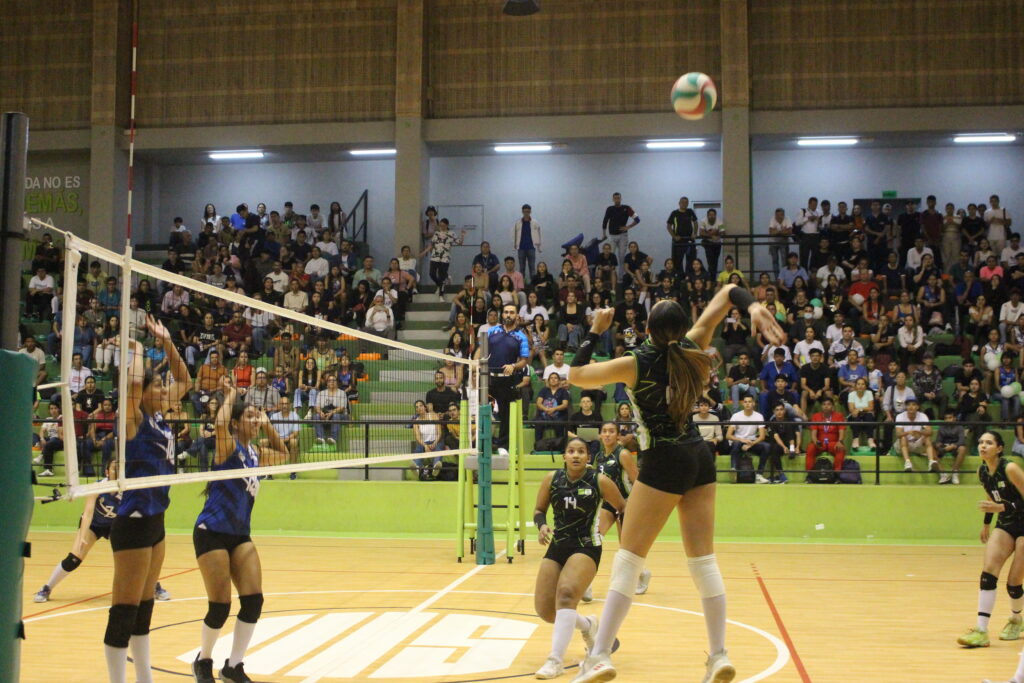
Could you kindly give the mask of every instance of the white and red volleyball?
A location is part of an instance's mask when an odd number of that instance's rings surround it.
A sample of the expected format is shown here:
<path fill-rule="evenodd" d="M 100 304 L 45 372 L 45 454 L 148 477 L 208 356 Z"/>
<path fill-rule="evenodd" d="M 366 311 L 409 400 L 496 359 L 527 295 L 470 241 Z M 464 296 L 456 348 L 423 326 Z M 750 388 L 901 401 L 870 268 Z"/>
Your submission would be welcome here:
<path fill-rule="evenodd" d="M 700 72 L 690 72 L 680 77 L 674 84 L 671 91 L 671 101 L 674 109 L 679 116 L 688 120 L 698 120 L 703 118 L 714 109 L 717 102 L 717 89 L 715 84 L 709 76 Z"/>

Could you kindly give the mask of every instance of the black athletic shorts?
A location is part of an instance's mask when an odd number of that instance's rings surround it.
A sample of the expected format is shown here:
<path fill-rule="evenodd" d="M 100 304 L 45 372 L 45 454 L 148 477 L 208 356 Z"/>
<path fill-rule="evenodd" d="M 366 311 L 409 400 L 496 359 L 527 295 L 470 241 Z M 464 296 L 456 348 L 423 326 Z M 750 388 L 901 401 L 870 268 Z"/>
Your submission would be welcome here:
<path fill-rule="evenodd" d="M 193 541 L 196 558 L 208 552 L 216 550 L 224 550 L 230 553 L 237 547 L 252 540 L 250 535 L 237 535 L 221 533 L 195 527 L 193 533 Z"/>
<path fill-rule="evenodd" d="M 606 501 L 602 501 L 602 509 L 610 512 L 617 515 L 618 511 Z"/>
<path fill-rule="evenodd" d="M 113 552 L 153 547 L 165 539 L 164 512 L 157 515 L 142 517 L 117 516 L 110 528 L 109 537 Z"/>
<path fill-rule="evenodd" d="M 111 525 L 104 525 L 100 526 L 95 524 L 90 524 L 89 528 L 98 539 L 103 538 L 109 538 L 110 536 Z M 79 529 L 81 526 L 82 522 L 80 517 L 79 522 Z"/>
<path fill-rule="evenodd" d="M 997 524 L 995 528 L 1000 529 L 1009 534 L 1015 540 L 1024 535 L 1024 525 L 1015 524 L 1013 525 L 1005 525 Z"/>
<path fill-rule="evenodd" d="M 667 493 L 681 495 L 686 493 L 693 488 L 715 482 L 717 478 L 715 456 L 704 440 L 698 440 L 682 443 L 658 442 L 651 448 L 640 453 L 642 460 L 638 480 L 648 486 Z"/>
<path fill-rule="evenodd" d="M 563 567 L 571 556 L 578 553 L 586 555 L 592 558 L 596 566 L 599 567 L 602 553 L 602 546 L 560 546 L 553 543 L 548 546 L 547 552 L 543 558 L 553 560 Z"/>

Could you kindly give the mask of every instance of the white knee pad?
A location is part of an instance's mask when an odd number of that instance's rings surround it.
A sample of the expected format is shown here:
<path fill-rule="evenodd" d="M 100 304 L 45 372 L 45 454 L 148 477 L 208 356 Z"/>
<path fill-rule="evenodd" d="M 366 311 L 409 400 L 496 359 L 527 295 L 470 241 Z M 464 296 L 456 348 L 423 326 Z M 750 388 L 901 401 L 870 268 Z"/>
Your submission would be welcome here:
<path fill-rule="evenodd" d="M 714 554 L 702 556 L 688 559 L 689 571 L 701 597 L 705 599 L 725 595 L 725 586 Z"/>
<path fill-rule="evenodd" d="M 628 597 L 632 597 L 636 590 L 637 581 L 644 567 L 645 560 L 629 551 L 619 548 L 614 559 L 609 589 L 617 592 Z"/>

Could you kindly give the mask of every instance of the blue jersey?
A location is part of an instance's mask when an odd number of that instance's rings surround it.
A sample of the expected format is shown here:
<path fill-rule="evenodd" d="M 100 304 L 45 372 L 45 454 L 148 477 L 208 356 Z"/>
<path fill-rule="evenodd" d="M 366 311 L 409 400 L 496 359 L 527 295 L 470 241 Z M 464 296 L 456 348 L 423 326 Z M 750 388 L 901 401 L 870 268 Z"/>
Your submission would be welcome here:
<path fill-rule="evenodd" d="M 196 522 L 196 527 L 219 533 L 244 536 L 250 533 L 251 512 L 259 489 L 259 478 L 255 476 L 244 477 L 210 482 L 206 502 Z M 222 463 L 213 465 L 213 470 L 217 471 L 252 468 L 258 466 L 258 455 L 253 446 L 242 446 L 236 439 L 234 452 Z"/>
<path fill-rule="evenodd" d="M 120 492 L 98 494 L 96 501 L 90 526 L 95 527 L 103 528 L 111 526 L 117 514 L 122 495 Z M 109 481 L 105 479 L 101 481 Z"/>
<path fill-rule="evenodd" d="M 131 478 L 173 474 L 175 470 L 174 465 L 174 439 L 173 432 L 159 413 L 151 416 L 142 412 L 143 419 L 138 426 L 135 437 L 126 442 L 125 477 Z M 124 491 L 117 515 L 137 517 L 154 516 L 164 512 L 169 505 L 169 486 L 156 486 L 149 488 Z"/>

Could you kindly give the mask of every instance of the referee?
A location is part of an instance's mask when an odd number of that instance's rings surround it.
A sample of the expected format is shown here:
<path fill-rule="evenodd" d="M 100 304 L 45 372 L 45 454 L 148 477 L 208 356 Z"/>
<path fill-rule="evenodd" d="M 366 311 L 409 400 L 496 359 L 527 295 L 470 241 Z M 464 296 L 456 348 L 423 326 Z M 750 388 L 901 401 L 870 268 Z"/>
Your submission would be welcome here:
<path fill-rule="evenodd" d="M 495 442 L 496 448 L 508 448 L 509 429 L 510 425 L 509 414 L 510 402 L 519 398 L 519 393 L 515 386 L 520 380 L 514 375 L 526 366 L 529 353 L 529 344 L 525 333 L 517 327 L 518 315 L 516 305 L 507 304 L 502 307 L 501 325 L 491 328 L 488 332 L 488 341 L 489 355 L 488 368 L 490 375 L 489 392 L 498 405 L 499 435 Z"/>

